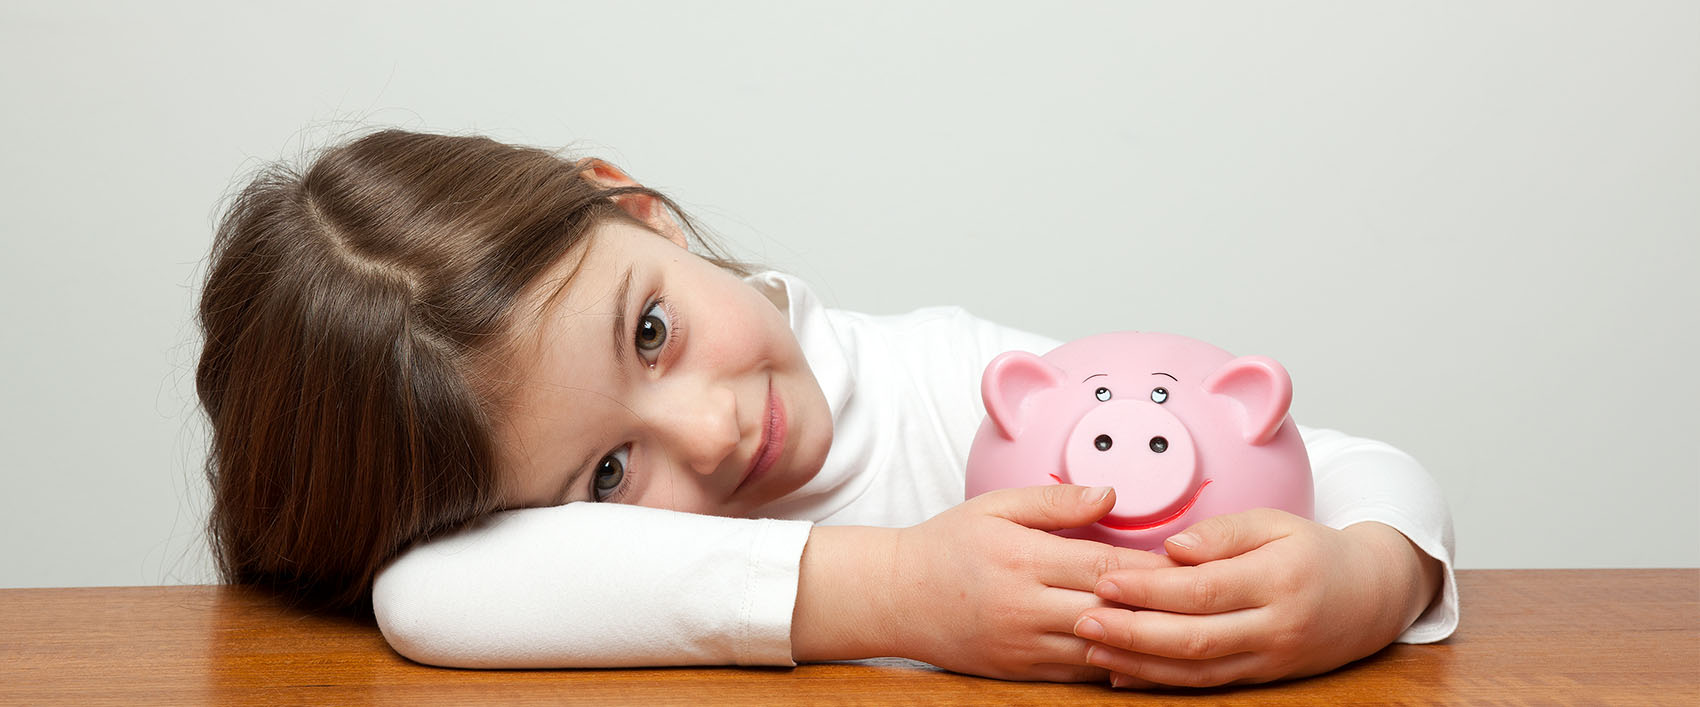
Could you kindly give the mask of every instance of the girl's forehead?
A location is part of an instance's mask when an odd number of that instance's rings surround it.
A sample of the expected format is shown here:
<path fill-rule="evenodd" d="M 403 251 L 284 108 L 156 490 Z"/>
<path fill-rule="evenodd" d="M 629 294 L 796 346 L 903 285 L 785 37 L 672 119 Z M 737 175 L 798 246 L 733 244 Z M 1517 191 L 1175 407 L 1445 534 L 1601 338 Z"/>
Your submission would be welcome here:
<path fill-rule="evenodd" d="M 610 355 L 617 353 L 622 341 L 618 323 L 630 307 L 631 298 L 644 296 L 645 281 L 665 268 L 667 258 L 686 253 L 658 235 L 641 226 L 616 219 L 591 228 L 582 242 L 575 244 L 528 289 L 524 314 L 516 319 L 514 330 L 519 369 L 553 368 L 570 363 L 574 369 L 608 368 Z"/>
<path fill-rule="evenodd" d="M 572 246 L 538 276 L 522 295 L 511 329 L 517 340 L 535 339 L 549 328 L 549 324 L 564 314 L 578 314 L 597 306 L 612 296 L 618 274 L 611 271 L 623 269 L 615 264 L 620 255 L 599 232 L 601 228 L 592 228 L 584 239 Z"/>
<path fill-rule="evenodd" d="M 660 255 L 652 246 L 659 244 L 671 247 L 663 238 L 641 226 L 613 218 L 587 230 L 585 238 L 571 247 L 542 275 L 531 289 L 530 297 L 540 312 L 563 305 L 571 310 L 582 311 L 607 306 L 607 300 L 615 296 L 621 283 L 629 280 L 633 272 L 642 270 Z"/>

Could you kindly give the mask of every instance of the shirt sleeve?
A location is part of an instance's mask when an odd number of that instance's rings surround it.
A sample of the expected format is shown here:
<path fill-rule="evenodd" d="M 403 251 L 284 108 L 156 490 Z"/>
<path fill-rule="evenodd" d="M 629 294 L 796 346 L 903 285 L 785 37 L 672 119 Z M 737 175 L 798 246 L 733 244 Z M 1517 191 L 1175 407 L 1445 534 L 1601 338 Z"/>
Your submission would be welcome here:
<path fill-rule="evenodd" d="M 373 590 L 374 611 L 383 636 L 398 653 L 421 663 L 464 668 L 592 668 L 683 665 L 791 665 L 790 630 L 801 557 L 812 524 L 804 521 L 722 518 L 616 504 L 571 503 L 563 506 L 500 512 L 462 531 L 408 550 L 380 573 Z"/>
<path fill-rule="evenodd" d="M 1443 564 L 1443 583 L 1435 600 L 1423 614 L 1395 640 L 1404 643 L 1428 643 L 1442 640 L 1454 633 L 1459 621 L 1459 601 L 1453 563 L 1455 545 L 1451 516 L 1439 485 L 1412 457 L 1384 442 L 1352 437 L 1333 430 L 1307 428 L 1299 426 L 1313 470 L 1316 495 L 1316 521 L 1331 528 L 1341 529 L 1360 522 L 1377 521 L 1397 529 L 1422 551 Z"/>

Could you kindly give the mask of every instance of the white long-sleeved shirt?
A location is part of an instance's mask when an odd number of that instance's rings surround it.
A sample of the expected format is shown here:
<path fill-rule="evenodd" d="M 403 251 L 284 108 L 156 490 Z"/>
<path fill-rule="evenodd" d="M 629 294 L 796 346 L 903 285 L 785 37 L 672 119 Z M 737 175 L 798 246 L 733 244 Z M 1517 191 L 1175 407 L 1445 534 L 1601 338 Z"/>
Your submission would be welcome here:
<path fill-rule="evenodd" d="M 1044 354 L 1058 342 L 976 319 L 959 308 L 929 308 L 898 316 L 874 316 L 824 308 L 803 282 L 771 271 L 747 279 L 782 306 L 829 403 L 835 439 L 822 470 L 803 487 L 763 509 L 761 519 L 720 518 L 624 505 L 582 503 L 498 513 L 465 530 L 409 550 L 379 574 L 373 593 L 375 615 L 386 638 L 399 653 L 419 662 L 456 667 L 612 667 L 682 665 L 791 665 L 790 632 L 802 551 L 813 523 L 911 526 L 963 501 L 966 455 L 985 412 L 979 394 L 979 377 L 993 356 L 1012 349 Z M 1438 600 L 1397 640 L 1410 643 L 1441 641 L 1457 627 L 1458 611 L 1450 514 L 1436 483 L 1411 457 L 1383 443 L 1300 426 L 1315 476 L 1317 522 L 1336 528 L 1373 520 L 1395 527 L 1446 568 Z"/>

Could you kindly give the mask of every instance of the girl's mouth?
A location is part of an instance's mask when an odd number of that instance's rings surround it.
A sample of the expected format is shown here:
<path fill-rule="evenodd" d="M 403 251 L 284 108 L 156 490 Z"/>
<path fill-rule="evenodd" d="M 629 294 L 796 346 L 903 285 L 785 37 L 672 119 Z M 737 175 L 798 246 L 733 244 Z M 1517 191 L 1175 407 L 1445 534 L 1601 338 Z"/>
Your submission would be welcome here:
<path fill-rule="evenodd" d="M 733 493 L 740 491 L 767 472 L 777 461 L 783 449 L 786 434 L 787 424 L 784 406 L 770 382 L 768 396 L 766 424 L 763 429 L 761 442 L 743 479 Z"/>

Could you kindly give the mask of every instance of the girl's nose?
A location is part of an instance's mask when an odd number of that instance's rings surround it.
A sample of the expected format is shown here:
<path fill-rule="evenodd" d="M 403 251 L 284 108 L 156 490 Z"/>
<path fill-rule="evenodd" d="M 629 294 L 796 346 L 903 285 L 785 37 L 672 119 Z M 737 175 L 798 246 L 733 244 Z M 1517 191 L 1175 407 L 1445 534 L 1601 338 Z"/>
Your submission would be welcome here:
<path fill-rule="evenodd" d="M 671 396 L 659 404 L 658 431 L 675 462 L 697 473 L 705 475 L 714 473 L 736 449 L 741 438 L 736 415 L 736 399 L 731 389 L 711 385 Z"/>

